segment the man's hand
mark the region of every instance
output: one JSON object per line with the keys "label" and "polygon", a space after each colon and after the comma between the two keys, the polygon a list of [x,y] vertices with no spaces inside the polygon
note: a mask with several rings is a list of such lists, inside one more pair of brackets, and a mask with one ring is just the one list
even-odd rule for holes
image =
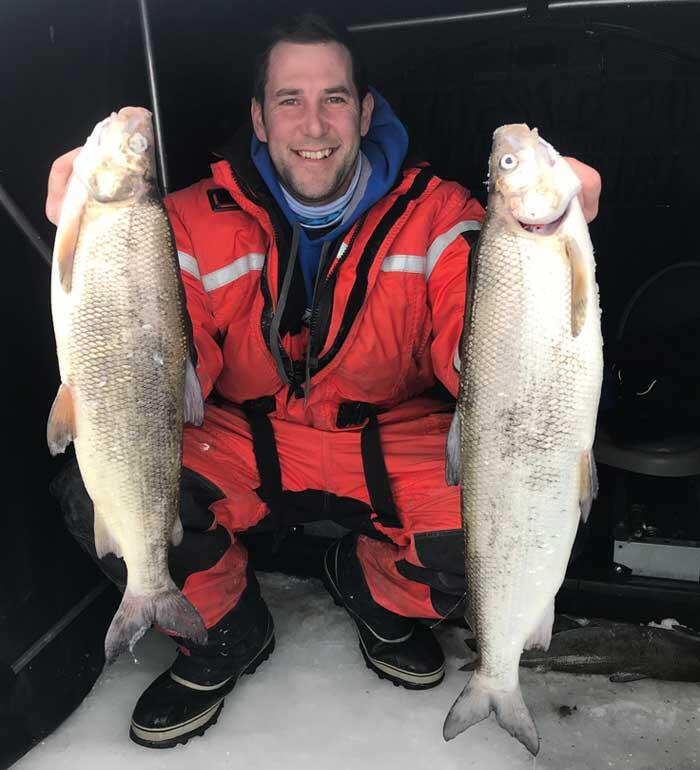
{"label": "man's hand", "polygon": [[597,216],[602,184],[600,174],[593,168],[572,157],[564,157],[581,182],[581,190],[579,194],[579,200],[587,223],[590,223]]}
{"label": "man's hand", "polygon": [[45,212],[47,217],[54,225],[58,224],[62,205],[67,189],[68,184],[73,168],[73,163],[82,148],[79,147],[66,153],[55,160],[52,164],[48,180],[48,184],[47,197],[45,207]]}

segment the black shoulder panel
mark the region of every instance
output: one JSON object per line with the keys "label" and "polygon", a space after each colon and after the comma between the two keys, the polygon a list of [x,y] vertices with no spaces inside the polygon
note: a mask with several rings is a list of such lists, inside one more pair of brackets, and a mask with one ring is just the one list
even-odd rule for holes
{"label": "black shoulder panel", "polygon": [[207,191],[207,194],[212,211],[217,212],[225,212],[229,211],[240,210],[240,206],[235,202],[230,192],[224,188],[214,188]]}

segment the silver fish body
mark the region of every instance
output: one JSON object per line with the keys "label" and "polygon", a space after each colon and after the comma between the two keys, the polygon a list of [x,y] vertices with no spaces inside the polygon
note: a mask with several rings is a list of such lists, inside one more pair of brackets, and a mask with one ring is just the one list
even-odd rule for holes
{"label": "silver fish body", "polygon": [[63,451],[72,438],[81,474],[95,509],[95,545],[100,558],[110,551],[124,558],[128,572],[128,587],[104,642],[108,662],[137,641],[153,623],[202,643],[207,636],[201,618],[173,583],[167,564],[170,543],[179,543],[183,534],[178,512],[186,389],[191,420],[201,422],[201,394],[190,359],[190,337],[172,232],[153,180],[152,131],[148,112],[127,108],[98,125],[75,164],[57,235],[52,276],[52,310],[62,384],[49,420],[48,439],[52,453]]}
{"label": "silver fish body", "polygon": [[487,214],[474,258],[461,355],[462,365],[457,410],[448,445],[448,477],[460,477],[469,621],[474,628],[480,655],[479,666],[445,721],[444,734],[448,740],[495,711],[498,722],[536,754],[540,740],[519,688],[518,669],[522,649],[549,646],[555,595],[563,580],[579,520],[587,515],[596,486],[592,449],[602,376],[602,342],[593,250],[577,197],[577,180],[562,158],[526,126],[506,126],[496,131],[490,162]]}

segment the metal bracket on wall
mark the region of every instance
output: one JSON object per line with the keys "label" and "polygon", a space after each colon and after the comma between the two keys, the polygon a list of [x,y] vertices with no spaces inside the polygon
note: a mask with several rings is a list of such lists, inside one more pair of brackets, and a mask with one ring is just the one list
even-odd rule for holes
{"label": "metal bracket on wall", "polygon": [[97,585],[76,604],[22,654],[9,667],[15,675],[19,674],[22,670],[26,666],[82,612],[96,600],[111,584],[107,579],[103,578]]}
{"label": "metal bracket on wall", "polygon": [[23,233],[45,262],[51,267],[52,262],[52,256],[51,251],[34,227],[13,199],[0,183],[0,204]]}

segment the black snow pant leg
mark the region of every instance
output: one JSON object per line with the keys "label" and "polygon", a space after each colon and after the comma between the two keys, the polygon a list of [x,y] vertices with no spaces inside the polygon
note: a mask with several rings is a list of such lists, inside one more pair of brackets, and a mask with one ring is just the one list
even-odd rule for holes
{"label": "black snow pant leg", "polygon": [[[231,537],[222,526],[212,527],[215,517],[208,508],[212,503],[224,496],[220,489],[205,478],[187,468],[182,468],[180,503],[180,516],[183,527],[183,540],[178,547],[169,547],[169,570],[174,581],[180,589],[190,574],[208,569],[219,561],[231,544]],[[93,504],[84,485],[77,462],[72,462],[51,481],[50,492],[59,503],[67,528],[86,552],[90,555],[107,577],[123,591],[126,585],[127,572],[124,561],[111,553],[99,558],[96,553],[94,533],[94,513]]]}
{"label": "black snow pant leg", "polygon": [[431,603],[437,613],[444,617],[454,618],[464,616],[465,581],[464,558],[464,537],[461,529],[449,529],[439,531],[415,533],[413,537],[415,550],[422,566],[419,567],[403,559],[396,563],[397,571],[407,579],[429,586]]}
{"label": "black snow pant leg", "polygon": [[123,592],[126,587],[127,573],[124,561],[111,553],[106,555],[101,560],[97,555],[95,545],[93,504],[84,486],[77,462],[73,461],[63,468],[51,482],[49,488],[51,494],[59,503],[67,528],[79,544],[92,558],[108,578]]}
{"label": "black snow pant leg", "polygon": [[[463,616],[465,611],[466,586],[463,530],[428,531],[414,534],[414,542],[416,553],[423,566],[419,567],[404,560],[397,562],[397,571],[405,577],[429,587],[431,603],[436,611],[445,618],[455,618]],[[569,564],[573,563],[582,553],[589,536],[590,522],[584,525],[581,521],[572,548]]]}
{"label": "black snow pant leg", "polygon": [[[183,466],[181,484],[180,515],[183,526],[183,539],[179,546],[169,548],[169,570],[174,581],[181,589],[190,575],[208,570],[218,563],[231,545],[231,536],[222,525],[214,526],[214,516],[208,507],[223,496],[221,490],[208,479]],[[208,643],[203,647],[175,639],[199,658],[216,656],[245,658],[251,646],[257,650],[260,642],[258,638],[269,627],[269,612],[261,596],[259,584],[249,563],[246,569],[246,585],[235,606],[208,629]],[[124,592],[127,580],[127,572],[124,560],[111,553],[99,558],[95,550],[93,505],[83,483],[77,463],[73,461],[51,481],[50,491],[60,505],[67,527],[76,540],[98,565],[104,574]],[[208,660],[207,666],[217,667],[217,661]]]}

